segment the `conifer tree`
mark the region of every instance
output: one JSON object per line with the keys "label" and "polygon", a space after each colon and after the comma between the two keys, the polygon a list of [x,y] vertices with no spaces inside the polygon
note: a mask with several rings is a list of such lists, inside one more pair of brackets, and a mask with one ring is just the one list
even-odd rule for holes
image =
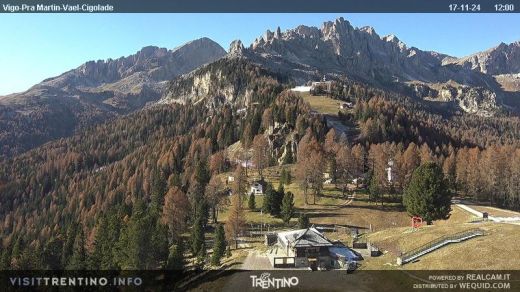
{"label": "conifer tree", "polygon": [[307,214],[302,212],[299,217],[298,220],[298,227],[301,229],[305,229],[309,227],[310,226],[310,222]]}
{"label": "conifer tree", "polygon": [[61,266],[63,267],[67,267],[71,256],[73,252],[74,245],[77,233],[77,225],[73,223],[74,224],[70,224],[66,234],[66,239],[64,243],[62,252],[61,253]]}
{"label": "conifer tree", "polygon": [[[46,269],[57,270],[62,269],[60,256],[63,248],[63,241],[59,238],[55,237],[51,237],[51,239],[46,243],[44,247],[42,256],[42,260]],[[13,248],[13,259],[14,257],[14,246]]]}
{"label": "conifer tree", "polygon": [[154,167],[151,173],[151,205],[155,208],[159,210],[160,206],[162,206],[164,201],[164,197],[167,190],[166,180],[163,174],[158,167]]}
{"label": "conifer tree", "polygon": [[294,215],[294,196],[291,192],[287,192],[284,196],[283,198],[281,210],[281,216],[284,223],[287,224],[289,223],[291,219]]}
{"label": "conifer tree", "polygon": [[404,204],[408,213],[412,216],[421,216],[429,225],[434,220],[448,218],[451,210],[451,194],[447,183],[445,179],[441,168],[436,164],[432,162],[427,162],[420,166],[414,171],[410,182],[404,194]]}
{"label": "conifer tree", "polygon": [[0,270],[6,270],[10,268],[10,260],[11,262],[10,252],[9,248],[4,248],[0,254]]}
{"label": "conifer tree", "polygon": [[198,252],[196,256],[196,264],[198,268],[203,269],[206,263],[207,253],[206,245],[203,241]]}
{"label": "conifer tree", "polygon": [[191,232],[191,251],[193,255],[198,255],[201,251],[203,247],[204,243],[204,225],[202,221],[203,219],[199,216],[194,222]]}
{"label": "conifer tree", "polygon": [[77,232],[76,237],[74,241],[72,254],[66,268],[72,270],[82,270],[86,269],[87,257],[85,247],[85,237],[84,232],[82,227],[79,227],[79,231]]}
{"label": "conifer tree", "polygon": [[149,250],[150,256],[149,255],[150,264],[149,266],[153,269],[157,269],[166,266],[169,253],[168,246],[168,227],[155,218],[155,228],[153,229],[153,233],[150,239],[151,241],[151,249]]}
{"label": "conifer tree", "polygon": [[265,213],[271,213],[273,203],[272,203],[274,196],[274,194],[275,192],[271,183],[267,183],[265,188],[264,193],[262,208],[262,212]]}
{"label": "conifer tree", "polygon": [[167,268],[169,270],[184,270],[185,265],[184,250],[184,242],[182,238],[179,238],[176,245],[174,245],[170,248],[169,253]]}
{"label": "conifer tree", "polygon": [[383,200],[382,189],[376,176],[371,174],[370,179],[369,191],[370,199],[375,202],[377,202],[379,200],[381,201],[381,205],[383,205]]}
{"label": "conifer tree", "polygon": [[291,146],[287,147],[286,148],[286,152],[284,157],[283,160],[282,164],[290,164],[294,163],[294,160],[292,148]]}
{"label": "conifer tree", "polygon": [[280,184],[277,191],[274,191],[273,194],[271,201],[271,206],[270,211],[271,215],[276,216],[280,215],[282,204],[283,199],[285,195],[284,185]]}
{"label": "conifer tree", "polygon": [[215,230],[214,242],[212,258],[211,259],[212,265],[216,266],[220,265],[220,261],[222,257],[223,257],[226,250],[226,245],[225,234],[224,229],[222,224],[219,224]]}
{"label": "conifer tree", "polygon": [[248,204],[248,208],[251,210],[255,210],[256,208],[255,194],[252,192],[249,197]]}

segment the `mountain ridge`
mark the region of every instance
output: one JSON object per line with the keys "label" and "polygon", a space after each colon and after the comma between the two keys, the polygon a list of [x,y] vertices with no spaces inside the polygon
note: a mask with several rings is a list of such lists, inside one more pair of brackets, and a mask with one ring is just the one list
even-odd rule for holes
{"label": "mountain ridge", "polygon": [[[76,68],[47,79],[23,92],[0,97],[0,129],[4,129],[0,135],[0,144],[4,146],[0,151],[0,156],[16,154],[51,140],[70,135],[80,127],[90,126],[116,116],[138,110],[160,98],[168,81],[203,65],[221,58],[227,53],[221,46],[208,38],[199,38],[171,50],[152,46],[145,47],[132,55],[115,59],[89,61]],[[56,120],[57,113],[67,117],[62,123]]]}
{"label": "mountain ridge", "polygon": [[[503,44],[491,49],[462,58],[458,58],[432,51],[424,51],[404,43],[396,35],[379,36],[373,27],[355,28],[342,17],[332,21],[324,22],[320,28],[302,25],[283,31],[278,27],[273,33],[269,30],[246,47],[239,40],[232,42],[228,52],[209,38],[200,38],[172,49],[148,46],[131,55],[114,59],[89,61],[76,68],[54,77],[48,78],[24,92],[0,97],[0,128],[6,129],[0,136],[3,147],[0,156],[19,153],[50,140],[70,135],[79,127],[89,126],[120,115],[129,113],[155,103],[167,103],[178,100],[188,100],[197,101],[204,97],[212,97],[212,106],[226,102],[234,102],[238,95],[245,95],[245,100],[239,100],[240,106],[245,106],[255,89],[242,83],[250,79],[238,76],[226,79],[214,72],[202,78],[192,78],[206,66],[220,59],[240,58],[258,66],[278,76],[285,76],[288,84],[301,84],[320,80],[325,76],[331,80],[347,78],[386,90],[392,90],[421,99],[454,104],[465,112],[482,116],[493,116],[503,109],[515,111],[519,104],[517,96],[520,89],[517,74],[490,75],[489,69],[481,70],[487,60],[500,60],[488,66],[503,66],[497,73],[517,71],[516,63],[503,65],[503,55],[516,58],[519,41],[509,45]],[[66,123],[58,123],[58,114],[68,117]],[[188,83],[196,79],[198,83],[186,87]],[[226,69],[227,74],[233,74],[232,67]],[[175,88],[182,88],[182,92],[175,92]],[[31,130],[38,123],[38,130]],[[181,87],[171,85],[183,83]],[[215,85],[226,86],[218,89]],[[39,141],[29,143],[19,141]]]}
{"label": "mountain ridge", "polygon": [[[271,71],[289,76],[293,83],[300,84],[321,80],[324,75],[333,80],[346,77],[385,89],[403,91],[419,98],[443,102],[453,102],[464,112],[485,116],[494,115],[503,108],[511,108],[504,104],[504,95],[501,84],[494,76],[462,66],[453,60],[459,60],[448,55],[432,51],[423,51],[415,47],[409,47],[394,35],[379,36],[373,27],[355,28],[343,18],[339,18],[334,21],[326,21],[320,28],[302,25],[283,31],[278,27],[274,32],[268,30],[246,48],[240,40],[232,41],[227,57],[242,57]],[[162,100],[174,98],[175,93],[167,92]],[[195,92],[181,96],[196,96]],[[210,86],[207,82],[202,85],[206,88]]]}

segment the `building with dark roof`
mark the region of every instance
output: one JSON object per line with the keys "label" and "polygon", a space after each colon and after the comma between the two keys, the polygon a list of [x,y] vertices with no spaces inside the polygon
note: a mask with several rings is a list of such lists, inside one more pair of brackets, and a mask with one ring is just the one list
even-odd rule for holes
{"label": "building with dark roof", "polygon": [[315,228],[311,226],[311,228],[296,230],[281,232],[277,233],[277,245],[280,250],[280,254],[289,259],[288,261],[284,261],[284,263],[294,263],[294,267],[298,268],[303,267],[317,268],[320,267],[330,267],[330,255],[329,248],[335,245]]}

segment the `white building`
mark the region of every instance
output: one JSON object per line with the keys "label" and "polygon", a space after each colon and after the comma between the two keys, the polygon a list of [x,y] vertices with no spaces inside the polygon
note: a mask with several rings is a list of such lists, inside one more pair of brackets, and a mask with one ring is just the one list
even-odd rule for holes
{"label": "white building", "polygon": [[392,182],[394,177],[393,176],[393,168],[394,164],[393,160],[389,160],[391,161],[388,161],[388,167],[386,168],[387,174],[387,178],[388,182]]}
{"label": "white building", "polygon": [[263,184],[259,182],[255,182],[251,185],[250,192],[256,195],[260,195],[263,194]]}
{"label": "white building", "polygon": [[344,102],[340,104],[340,109],[350,109],[354,107],[352,106],[354,106],[352,102]]}

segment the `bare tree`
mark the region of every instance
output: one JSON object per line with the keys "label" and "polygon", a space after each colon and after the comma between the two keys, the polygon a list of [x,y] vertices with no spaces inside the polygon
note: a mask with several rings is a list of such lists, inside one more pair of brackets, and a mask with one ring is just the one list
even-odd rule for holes
{"label": "bare tree", "polygon": [[325,167],[325,163],[321,146],[317,141],[311,131],[307,131],[306,135],[301,140],[298,146],[298,151],[297,155],[298,159],[298,165],[296,175],[300,185],[304,192],[305,203],[308,204],[308,190],[312,189],[314,192],[313,202],[316,203],[316,198],[320,193],[323,187],[323,174]]}
{"label": "bare tree", "polygon": [[238,248],[238,239],[242,232],[245,224],[244,214],[244,210],[242,204],[242,200],[241,195],[233,194],[231,200],[231,204],[230,209],[228,215],[228,219],[225,225],[226,237],[230,240],[234,240],[235,244],[235,248]]}
{"label": "bare tree", "polygon": [[208,202],[210,208],[212,213],[213,222],[217,224],[218,213],[219,207],[222,201],[226,194],[226,192],[222,183],[221,179],[216,176],[213,176],[207,186],[205,192]]}
{"label": "bare tree", "polygon": [[234,181],[232,185],[232,193],[235,194],[239,195],[241,198],[246,194],[247,190],[247,182],[246,175],[244,171],[244,169],[241,165],[237,165],[237,166],[234,173]]}
{"label": "bare tree", "polygon": [[226,152],[227,151],[223,150],[213,154],[210,158],[209,167],[212,174],[218,174],[223,172],[226,171]]}
{"label": "bare tree", "polygon": [[340,182],[342,186],[342,195],[344,195],[348,184],[352,179],[354,174],[353,169],[353,163],[351,150],[347,144],[341,144],[339,147],[335,158],[337,162],[337,174]]}
{"label": "bare tree", "polygon": [[164,205],[163,209],[162,218],[163,223],[168,225],[170,233],[171,238],[174,239],[178,237],[181,233],[185,231],[186,227],[186,220],[188,215],[190,211],[190,204],[186,195],[182,190],[174,186],[166,193],[164,201]]}
{"label": "bare tree", "polygon": [[269,165],[270,157],[270,148],[269,143],[267,139],[264,135],[258,134],[260,135],[255,136],[253,140],[252,149],[253,147],[253,153],[252,160],[257,170],[260,177],[263,178],[263,170]]}

